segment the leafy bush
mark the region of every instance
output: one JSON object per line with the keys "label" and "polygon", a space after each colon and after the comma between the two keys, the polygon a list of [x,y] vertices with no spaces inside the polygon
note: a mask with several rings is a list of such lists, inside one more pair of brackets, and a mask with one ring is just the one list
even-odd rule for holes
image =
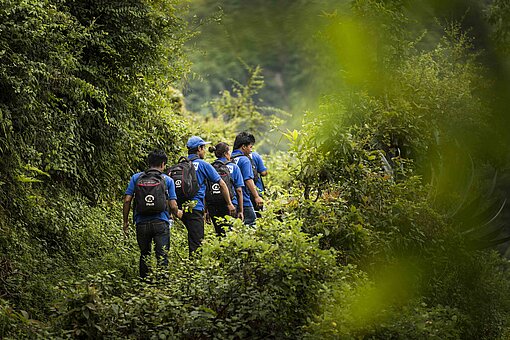
{"label": "leafy bush", "polygon": [[460,248],[453,242],[449,242],[444,245],[446,249],[443,253],[437,252],[428,265],[430,272],[427,282],[423,285],[423,295],[429,304],[442,304],[457,309],[464,316],[459,322],[462,338],[469,338],[492,339],[497,338],[509,325],[508,314],[510,310],[510,300],[507,293],[510,288],[508,276],[508,260],[502,259],[499,254],[492,251],[480,251],[474,252]]}
{"label": "leafy bush", "polygon": [[[430,306],[420,301],[412,301],[402,306],[387,305],[384,309],[360,312],[355,308],[359,308],[359,296],[353,297],[353,292],[345,289],[336,292],[334,301],[329,304],[329,309],[323,318],[311,323],[307,337],[311,339],[332,338],[349,339],[353,338],[378,339],[464,339],[459,326],[463,314],[454,308],[440,305]],[[363,299],[363,303],[368,302]],[[372,306],[369,302],[367,306]]]}
{"label": "leafy bush", "polygon": [[116,200],[125,188],[130,174],[145,167],[147,153],[156,148],[165,149],[171,157],[179,152],[186,136],[187,122],[173,104],[173,95],[168,89],[182,77],[189,67],[182,51],[182,46],[188,35],[186,24],[177,11],[178,1],[150,3],[139,1],[112,3],[101,1],[41,1],[5,1],[0,12],[0,153],[0,220],[2,253],[0,257],[0,294],[14,310],[26,310],[29,316],[43,320],[48,317],[51,302],[62,295],[52,288],[63,278],[74,280],[106,269],[117,270],[127,278],[136,276],[136,244],[131,240],[124,241],[119,226],[121,206],[106,202]]}
{"label": "leafy bush", "polygon": [[[453,24],[434,47],[422,43],[423,36],[404,29],[409,22],[402,2],[355,1],[352,19],[324,12],[330,28],[319,34],[332,49],[354,47],[351,41],[337,41],[355,28],[364,28],[358,36],[384,45],[375,52],[372,44],[355,44],[361,49],[323,59],[348,61],[330,69],[325,85],[343,73],[345,80],[322,98],[320,111],[306,114],[303,129],[285,132],[292,143],[288,153],[273,154],[266,198],[270,202],[255,230],[237,222],[225,238],[207,237],[198,257],[186,258],[186,233],[178,221],[172,231],[169,270],[154,272],[150,284],[138,282],[136,267],[139,255],[134,237],[123,238],[120,231],[121,207],[117,201],[131,173],[144,167],[147,151],[162,147],[175,159],[191,131],[202,131],[216,138],[230,138],[234,128],[267,122],[255,100],[263,84],[257,67],[246,85],[236,84],[232,92],[224,91],[214,106],[219,116],[206,122],[220,122],[223,117],[232,118],[224,131],[201,127],[198,119],[190,123],[175,96],[174,86],[188,68],[181,46],[190,34],[178,11],[179,1],[107,3],[103,1],[5,1],[0,12],[0,169],[0,259],[0,337],[5,338],[346,338],[497,338],[508,334],[510,309],[507,262],[491,251],[474,251],[472,240],[464,231],[472,226],[449,213],[463,193],[439,185],[463,177],[449,156],[465,147],[476,161],[491,162],[477,142],[486,129],[488,100],[477,94],[488,87],[468,36]],[[480,125],[484,127],[478,135],[464,133]],[[345,56],[359,56],[362,62]],[[345,83],[353,86],[347,94]],[[257,121],[241,120],[253,116]]]}
{"label": "leafy bush", "polygon": [[265,218],[256,230],[236,224],[235,231],[220,239],[209,237],[201,249],[201,257],[172,265],[172,269],[149,285],[121,280],[115,273],[106,273],[86,279],[75,286],[69,283],[62,287],[68,292],[68,298],[58,310],[59,316],[56,326],[61,334],[104,336],[111,338],[138,337],[149,338],[153,336],[195,338],[235,338],[295,337],[300,335],[307,319],[319,310],[322,295],[329,290],[326,284],[337,272],[332,253],[318,249],[316,239],[311,239],[299,230],[299,222],[279,223]]}
{"label": "leafy bush", "polygon": [[[122,272],[127,278],[136,276],[136,260],[137,247],[134,240],[124,240],[120,227],[116,221],[120,219],[121,206],[117,205],[110,206],[100,205],[93,207],[87,206],[86,200],[68,192],[54,193],[53,200],[44,200],[35,198],[25,206],[24,223],[20,222],[5,229],[6,233],[0,238],[1,242],[10,243],[2,257],[3,269],[0,273],[2,280],[1,288],[4,296],[14,305],[27,311],[32,315],[43,318],[48,312],[52,302],[60,295],[53,288],[64,277],[82,277],[88,273],[94,273],[108,268]],[[32,230],[31,234],[25,231]]]}

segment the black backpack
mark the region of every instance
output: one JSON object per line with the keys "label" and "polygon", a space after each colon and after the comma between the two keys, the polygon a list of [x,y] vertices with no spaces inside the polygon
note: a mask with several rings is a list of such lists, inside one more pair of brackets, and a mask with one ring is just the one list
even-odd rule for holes
{"label": "black backpack", "polygon": [[[214,183],[207,180],[207,186],[205,198],[207,205],[225,205],[226,203],[221,192],[219,183]],[[217,160],[212,163],[212,165],[218,173],[227,186],[228,187],[231,200],[234,196],[233,181],[230,174],[230,171],[227,165],[229,163],[225,163],[219,160]]]}
{"label": "black backpack", "polygon": [[168,193],[164,176],[159,170],[151,169],[142,173],[138,178],[135,184],[134,197],[134,208],[137,213],[143,215],[148,215],[157,214],[166,211]]}
{"label": "black backpack", "polygon": [[199,189],[199,184],[197,179],[196,172],[193,162],[196,158],[189,159],[181,156],[177,164],[169,168],[167,171],[168,176],[172,178],[174,181],[178,204],[181,205],[186,201],[191,200],[198,193]]}

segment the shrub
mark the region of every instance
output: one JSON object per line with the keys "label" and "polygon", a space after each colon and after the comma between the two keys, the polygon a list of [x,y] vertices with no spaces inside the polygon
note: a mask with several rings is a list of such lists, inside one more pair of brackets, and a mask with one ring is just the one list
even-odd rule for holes
{"label": "shrub", "polygon": [[201,249],[201,256],[172,265],[172,269],[165,274],[155,276],[153,284],[144,284],[122,280],[114,273],[90,277],[77,285],[65,284],[69,296],[58,310],[58,319],[54,329],[60,334],[103,336],[114,338],[134,337],[149,338],[153,336],[195,338],[234,338],[299,337],[307,320],[318,311],[322,296],[328,289],[326,283],[337,273],[333,253],[317,248],[317,240],[299,232],[299,222],[279,223],[269,219],[262,219],[257,230],[236,224],[235,230],[222,239],[208,238]]}

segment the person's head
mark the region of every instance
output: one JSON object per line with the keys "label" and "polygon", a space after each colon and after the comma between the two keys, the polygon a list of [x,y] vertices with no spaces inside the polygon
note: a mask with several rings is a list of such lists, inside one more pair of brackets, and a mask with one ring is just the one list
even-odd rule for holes
{"label": "person's head", "polygon": [[237,150],[237,149],[241,150],[244,154],[248,156],[251,152],[252,148],[255,143],[255,138],[252,134],[245,131],[243,131],[236,136],[234,143],[234,149]]}
{"label": "person's head", "polygon": [[210,142],[205,142],[201,137],[195,136],[191,136],[188,140],[186,145],[188,149],[188,155],[197,154],[202,160],[205,156],[206,150],[205,145],[212,143]]}
{"label": "person's head", "polygon": [[148,156],[148,163],[149,167],[154,168],[164,168],[168,160],[168,158],[166,154],[163,150],[155,150],[151,152],[150,152]]}
{"label": "person's head", "polygon": [[227,157],[225,158],[230,159],[230,148],[228,144],[224,142],[221,142],[214,146],[210,146],[209,149],[210,152],[214,152],[214,153],[217,158]]}

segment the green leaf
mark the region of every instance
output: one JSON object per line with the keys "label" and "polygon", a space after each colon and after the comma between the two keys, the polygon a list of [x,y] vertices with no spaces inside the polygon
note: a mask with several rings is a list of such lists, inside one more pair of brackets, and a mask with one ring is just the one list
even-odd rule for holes
{"label": "green leaf", "polygon": [[24,166],[24,168],[29,171],[32,171],[37,173],[38,174],[43,175],[49,177],[50,177],[50,175],[42,170],[36,167],[32,166],[28,164]]}
{"label": "green leaf", "polygon": [[16,180],[23,183],[30,183],[37,182],[41,182],[43,181],[32,177],[30,177],[23,175],[18,175],[17,177],[16,175]]}

